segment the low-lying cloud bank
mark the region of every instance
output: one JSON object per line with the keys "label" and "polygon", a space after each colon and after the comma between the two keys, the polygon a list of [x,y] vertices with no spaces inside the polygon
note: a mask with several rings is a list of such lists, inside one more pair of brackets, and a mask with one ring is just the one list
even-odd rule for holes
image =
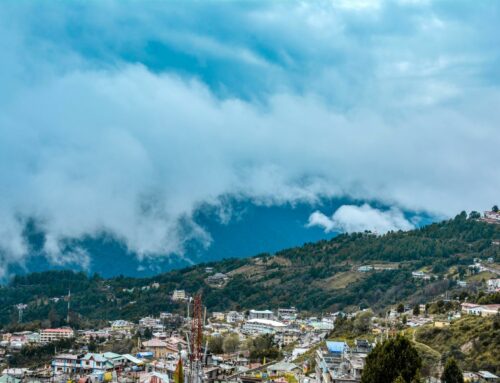
{"label": "low-lying cloud bank", "polygon": [[[195,238],[208,247],[212,236],[194,222],[191,215],[201,203],[219,204],[222,217],[228,214],[220,196],[244,197],[265,204],[316,200],[323,196],[348,196],[398,207],[382,213],[367,206],[343,206],[331,218],[317,212],[308,222],[328,229],[385,231],[411,228],[399,210],[425,210],[444,217],[465,209],[484,209],[497,202],[500,187],[499,80],[491,70],[498,61],[493,23],[485,6],[460,13],[449,13],[440,6],[382,1],[373,9],[292,3],[287,14],[278,6],[228,6],[226,12],[242,32],[228,34],[217,25],[199,31],[206,8],[180,14],[141,3],[140,10],[111,1],[104,6],[81,3],[79,13],[67,5],[48,10],[38,3],[0,4],[0,82],[0,278],[9,263],[23,263],[29,251],[22,232],[26,221],[32,217],[47,236],[44,247],[54,263],[89,261],[84,251],[64,252],[64,241],[109,232],[142,258],[174,253],[183,254],[186,241]],[[161,45],[164,59],[177,58],[165,68],[151,63],[156,56],[147,49]],[[69,28],[77,15],[82,30]],[[260,37],[254,42],[245,39],[249,31]],[[99,16],[103,14],[111,16],[109,24]],[[180,71],[175,62],[185,63]],[[469,28],[479,22],[483,28]]]}
{"label": "low-lying cloud bank", "polygon": [[407,220],[402,212],[397,208],[392,208],[385,211],[374,208],[368,204],[364,204],[360,206],[352,205],[344,205],[337,209],[331,217],[327,216],[319,211],[312,213],[309,218],[307,226],[311,227],[315,226],[323,228],[327,232],[337,231],[351,233],[368,231],[378,234],[383,234],[389,231],[396,231],[401,230],[406,231],[415,228],[414,224]]}

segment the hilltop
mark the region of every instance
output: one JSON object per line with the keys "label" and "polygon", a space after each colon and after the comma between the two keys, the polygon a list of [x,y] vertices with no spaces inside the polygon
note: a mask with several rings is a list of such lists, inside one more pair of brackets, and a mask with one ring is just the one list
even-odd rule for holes
{"label": "hilltop", "polygon": [[[423,303],[455,288],[455,279],[464,278],[465,271],[475,258],[490,259],[493,270],[500,261],[500,226],[479,221],[462,213],[453,219],[405,232],[392,232],[379,236],[368,233],[343,234],[334,238],[280,251],[274,254],[262,254],[248,259],[228,259],[172,271],[149,278],[114,277],[109,279],[68,271],[53,271],[17,276],[0,289],[0,324],[16,323],[17,311],[13,305],[23,302],[29,305],[24,314],[24,322],[41,320],[51,325],[61,324],[66,314],[66,304],[64,297],[71,288],[71,307],[74,326],[89,320],[136,319],[147,314],[157,314],[161,311],[182,311],[186,305],[170,300],[173,289],[184,289],[189,295],[202,291],[204,303],[210,310],[269,308],[295,306],[301,310],[312,312],[347,310],[351,307],[370,307],[378,311],[398,302]],[[214,273],[223,273],[227,278],[219,284],[209,283],[208,277]],[[467,290],[474,293],[474,280],[481,280],[481,275],[473,275]],[[412,277],[412,271],[423,271],[428,279]]]}

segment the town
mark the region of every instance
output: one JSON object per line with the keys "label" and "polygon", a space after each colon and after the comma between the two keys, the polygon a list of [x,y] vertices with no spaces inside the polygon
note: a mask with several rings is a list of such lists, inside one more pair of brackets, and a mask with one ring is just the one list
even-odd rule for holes
{"label": "town", "polygon": [[[309,316],[294,307],[271,307],[265,310],[251,309],[247,311],[207,312],[200,295],[191,295],[184,290],[173,290],[170,300],[181,302],[185,310],[184,315],[163,312],[156,316],[146,316],[135,323],[123,319],[110,321],[107,327],[75,330],[69,326],[58,328],[44,328],[37,331],[5,332],[1,333],[0,356],[2,365],[0,383],[38,382],[129,382],[152,383],[189,382],[217,383],[228,382],[254,383],[268,381],[284,383],[335,383],[360,382],[367,356],[375,345],[399,333],[414,337],[420,329],[443,329],[465,319],[486,320],[493,318],[499,323],[500,304],[483,304],[446,296],[437,301],[413,306],[402,304],[393,307],[381,316],[368,309],[349,312],[335,312]],[[499,378],[491,370],[464,371],[465,382],[496,382]],[[500,279],[491,278],[482,284],[482,297],[500,293]],[[485,269],[498,271],[490,262],[485,267],[478,258],[469,269],[479,272]],[[439,382],[435,374],[442,368],[440,361],[429,369],[428,382]],[[209,282],[217,285],[224,284],[227,276],[215,273]],[[426,278],[425,273],[415,272],[413,278]],[[21,320],[24,306],[19,304],[18,311]],[[365,267],[360,272],[369,272]],[[343,331],[350,326],[350,332]]]}

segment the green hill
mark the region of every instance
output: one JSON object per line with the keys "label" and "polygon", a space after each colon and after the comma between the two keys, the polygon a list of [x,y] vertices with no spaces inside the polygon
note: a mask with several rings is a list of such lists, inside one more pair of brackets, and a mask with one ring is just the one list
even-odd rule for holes
{"label": "green hill", "polygon": [[[453,287],[454,281],[442,277],[463,269],[477,257],[484,259],[492,257],[498,264],[500,260],[500,247],[492,242],[500,240],[500,226],[469,219],[464,212],[453,219],[408,232],[391,232],[379,237],[369,233],[346,234],[327,241],[323,241],[281,251],[274,254],[262,254],[248,259],[230,259],[169,272],[152,278],[139,278],[119,277],[109,279],[66,271],[54,271],[14,277],[7,285],[0,288],[0,323],[4,325],[17,322],[17,311],[13,305],[23,302],[29,305],[24,314],[24,321],[51,320],[52,324],[61,323],[66,314],[67,303],[61,298],[71,289],[71,303],[74,324],[88,320],[135,319],[148,314],[157,314],[161,311],[183,311],[185,306],[170,300],[173,289],[184,289],[191,294],[202,292],[204,303],[210,310],[264,308],[275,308],[293,305],[302,310],[313,312],[344,309],[354,306],[371,307],[376,310],[401,301],[414,303],[428,301]],[[208,266],[231,277],[223,287],[215,287],[206,283],[207,274],[204,269]],[[438,277],[429,281],[411,279],[411,271],[425,269]],[[373,265],[377,269],[367,272],[358,272],[359,265]],[[153,282],[158,282],[160,287],[147,289]]]}

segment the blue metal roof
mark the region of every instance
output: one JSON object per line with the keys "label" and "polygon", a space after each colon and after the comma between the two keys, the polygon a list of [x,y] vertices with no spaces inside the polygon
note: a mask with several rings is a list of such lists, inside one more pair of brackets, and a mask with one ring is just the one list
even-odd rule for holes
{"label": "blue metal roof", "polygon": [[344,352],[344,351],[347,346],[345,342],[331,341],[327,341],[326,344],[328,351],[332,353],[340,353]]}

